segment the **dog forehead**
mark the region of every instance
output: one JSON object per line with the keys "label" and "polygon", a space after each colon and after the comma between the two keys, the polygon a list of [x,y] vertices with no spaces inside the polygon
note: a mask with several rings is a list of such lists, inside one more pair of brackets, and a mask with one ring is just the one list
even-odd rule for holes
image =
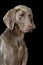
{"label": "dog forehead", "polygon": [[30,10],[30,8],[26,6],[22,5],[19,5],[15,7],[16,11],[18,9],[22,9],[20,10],[26,11]]}
{"label": "dog forehead", "polygon": [[27,13],[32,15],[32,11],[31,8],[24,5],[19,5],[13,8],[16,9],[17,11],[21,10],[20,11],[28,12]]}

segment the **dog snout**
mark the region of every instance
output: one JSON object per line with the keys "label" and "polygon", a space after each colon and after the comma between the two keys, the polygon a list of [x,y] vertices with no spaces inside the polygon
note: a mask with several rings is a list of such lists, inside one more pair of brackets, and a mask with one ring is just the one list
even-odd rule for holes
{"label": "dog snout", "polygon": [[29,22],[27,25],[27,28],[31,29],[35,29],[36,27],[34,23],[33,21],[33,23]]}
{"label": "dog snout", "polygon": [[32,22],[30,21],[29,20],[28,27],[32,27],[30,28],[35,29],[36,27],[33,20]]}
{"label": "dog snout", "polygon": [[33,29],[37,28],[36,27],[33,21],[32,27],[33,25]]}

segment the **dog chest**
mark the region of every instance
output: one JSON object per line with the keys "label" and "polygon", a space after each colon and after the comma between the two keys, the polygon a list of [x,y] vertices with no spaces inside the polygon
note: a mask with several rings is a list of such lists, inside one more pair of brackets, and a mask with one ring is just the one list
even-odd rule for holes
{"label": "dog chest", "polygon": [[[6,40],[3,40],[1,46],[1,51],[4,55],[4,59],[7,59],[10,64],[11,61],[11,64],[15,62],[16,63],[18,64],[21,63],[22,60],[24,55],[25,49],[25,48],[20,41],[19,43],[13,42],[12,43]],[[13,43],[17,43],[16,44],[13,45]],[[12,62],[12,60],[13,60],[13,61]],[[15,65],[16,65],[16,64],[15,63]]]}

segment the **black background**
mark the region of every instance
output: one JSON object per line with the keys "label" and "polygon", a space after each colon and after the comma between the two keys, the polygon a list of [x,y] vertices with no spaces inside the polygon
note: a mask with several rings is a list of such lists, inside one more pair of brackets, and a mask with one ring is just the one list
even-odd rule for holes
{"label": "black background", "polygon": [[41,54],[40,56],[42,49],[41,44],[42,46],[42,32],[43,34],[42,29],[43,31],[42,26],[42,2],[41,1],[33,0],[35,1],[29,0],[0,0],[0,35],[3,33],[6,28],[5,24],[3,22],[3,17],[8,10],[16,6],[17,5],[18,5],[22,4],[27,6],[31,8],[33,12],[33,16],[34,22],[36,26],[36,27],[35,31],[34,29],[32,33],[26,33],[24,38],[27,46],[28,48],[29,55],[27,65],[32,65],[33,63],[33,65],[41,63],[40,64],[42,63],[40,62]]}

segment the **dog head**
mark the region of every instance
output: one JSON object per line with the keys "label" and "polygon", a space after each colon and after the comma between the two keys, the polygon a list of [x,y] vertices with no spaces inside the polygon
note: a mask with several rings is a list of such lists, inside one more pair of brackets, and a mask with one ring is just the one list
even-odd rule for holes
{"label": "dog head", "polygon": [[35,25],[33,21],[33,16],[31,8],[28,7],[23,5],[19,5],[15,7],[7,12],[7,13],[3,18],[3,20],[7,27],[11,30],[13,30],[16,22],[17,26],[18,25],[20,30],[25,33],[28,32],[30,32],[30,30],[35,29]]}

